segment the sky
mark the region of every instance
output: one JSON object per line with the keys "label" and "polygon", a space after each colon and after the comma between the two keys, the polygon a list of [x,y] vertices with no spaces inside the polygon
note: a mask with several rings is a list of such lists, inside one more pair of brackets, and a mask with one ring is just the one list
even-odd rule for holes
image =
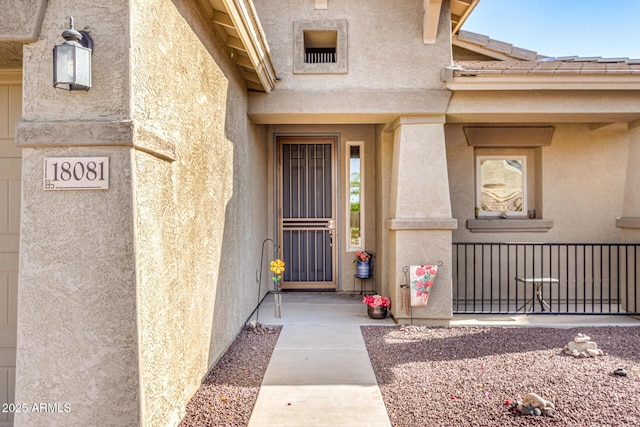
{"label": "sky", "polygon": [[462,26],[464,30],[486,35],[493,39],[509,43],[517,47],[535,51],[539,54],[553,57],[574,56],[615,58],[622,57],[640,59],[640,0],[481,0]]}

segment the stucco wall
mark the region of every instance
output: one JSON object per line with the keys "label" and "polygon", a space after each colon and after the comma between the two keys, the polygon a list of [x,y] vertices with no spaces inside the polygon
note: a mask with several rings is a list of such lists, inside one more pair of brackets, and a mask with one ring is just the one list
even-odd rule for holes
{"label": "stucco wall", "polygon": [[[15,402],[32,403],[59,403],[60,412],[32,412],[16,414],[15,426],[127,425],[138,421],[138,364],[135,308],[136,304],[130,167],[130,150],[122,148],[90,150],[79,148],[37,149],[23,149],[23,170],[37,173],[23,173],[23,193],[21,227],[18,341]],[[43,191],[42,170],[43,156],[87,156],[109,156],[111,169],[109,190],[95,191]],[[61,410],[68,403],[68,411]]]}
{"label": "stucco wall", "polygon": [[[277,85],[278,90],[302,90],[317,91],[329,89],[334,91],[343,90],[355,91],[372,90],[412,90],[444,88],[440,78],[440,69],[450,63],[451,55],[448,1],[443,3],[436,44],[423,44],[423,1],[351,0],[329,1],[326,10],[315,10],[313,0],[253,0],[271,48],[271,52],[280,80]],[[346,19],[348,27],[348,74],[293,74],[294,21],[318,21]]]}
{"label": "stucco wall", "polygon": [[[47,4],[39,40],[25,46],[23,72],[23,111],[15,137],[23,150],[23,168],[17,346],[15,402],[59,404],[59,412],[44,411],[16,414],[15,426],[71,426],[107,424],[122,425],[139,423],[139,398],[134,249],[133,241],[130,148],[111,146],[112,132],[101,133],[96,123],[115,129],[128,114],[128,64],[127,1],[111,1],[107,6],[96,0],[94,8],[83,2],[50,0]],[[76,29],[91,31],[100,54],[94,54],[94,88],[88,92],[69,92],[52,88],[52,47],[63,41],[61,34],[68,26],[71,12],[75,17]],[[108,156],[110,160],[110,185],[108,190],[92,191],[43,191],[43,158],[54,156]]]}
{"label": "stucco wall", "polygon": [[542,206],[537,207],[545,219],[553,220],[553,226],[548,232],[472,233],[466,228],[466,220],[473,218],[475,202],[475,164],[473,147],[468,145],[461,125],[446,125],[447,152],[452,201],[453,215],[460,223],[453,235],[454,242],[502,242],[506,241],[547,242],[625,242],[630,237],[615,226],[615,219],[622,214],[622,208],[629,140],[628,132],[614,132],[592,131],[588,124],[555,124],[556,129],[551,144],[541,148],[541,176],[535,179],[542,184]]}
{"label": "stucco wall", "polygon": [[[69,404],[69,412],[20,414],[15,425],[176,425],[204,375],[227,348],[257,303],[256,270],[259,266],[261,244],[267,233],[265,130],[248,122],[246,87],[235,64],[229,60],[227,50],[193,1],[85,2],[51,0],[43,20],[41,40],[27,46],[24,58],[24,107],[16,138],[24,153],[23,199],[16,401]],[[94,39],[93,86],[88,92],[71,92],[52,88],[51,52],[73,11],[77,30],[88,30]],[[44,192],[42,186],[42,168],[44,156],[99,156],[109,156],[111,176],[109,190]]]}
{"label": "stucco wall", "polygon": [[257,303],[257,287],[255,270],[259,267],[261,242],[266,237],[266,148],[264,132],[250,123],[246,116],[246,88],[220,40],[198,10],[188,1],[148,1],[136,3],[133,12],[133,78],[132,83],[133,117],[141,146],[170,145],[176,156],[173,162],[139,151],[134,156],[135,229],[138,294],[141,384],[144,395],[143,409],[145,425],[174,425],[183,416],[185,402],[198,387],[201,379],[234,338]]}
{"label": "stucco wall", "polygon": [[[50,0],[42,23],[41,38],[36,42],[25,45],[24,58],[24,77],[25,81],[23,97],[26,101],[23,106],[24,121],[73,121],[98,120],[105,121],[126,119],[130,117],[129,98],[129,34],[128,1],[120,0],[109,1],[107,5],[100,1]],[[69,15],[74,17],[75,29],[87,31],[94,41],[94,52],[92,56],[92,73],[93,87],[88,91],[69,92],[64,90],[53,90],[52,52],[54,45],[63,43],[62,32],[69,28]],[[89,140],[89,132],[84,142]]]}

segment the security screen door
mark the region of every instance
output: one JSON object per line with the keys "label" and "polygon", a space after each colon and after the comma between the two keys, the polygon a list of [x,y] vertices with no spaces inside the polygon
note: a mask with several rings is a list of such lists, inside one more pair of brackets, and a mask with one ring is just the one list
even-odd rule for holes
{"label": "security screen door", "polygon": [[337,143],[337,137],[330,136],[302,137],[282,136],[278,138],[279,158],[279,210],[278,208],[280,255],[287,266],[280,286],[284,289],[296,289],[315,290],[336,288],[335,273],[335,248],[337,244],[335,221],[336,189],[335,147]]}

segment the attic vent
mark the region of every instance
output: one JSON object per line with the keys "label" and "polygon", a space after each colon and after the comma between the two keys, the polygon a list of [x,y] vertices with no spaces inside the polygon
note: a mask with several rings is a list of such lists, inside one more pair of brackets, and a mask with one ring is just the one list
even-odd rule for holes
{"label": "attic vent", "polygon": [[337,46],[338,32],[329,30],[322,31],[306,30],[304,33],[304,49],[305,53],[304,62],[308,64],[327,63],[337,63],[337,58],[336,48]]}
{"label": "attic vent", "polygon": [[348,72],[347,59],[347,20],[324,20],[320,21],[294,21],[293,70],[295,74],[340,74]]}

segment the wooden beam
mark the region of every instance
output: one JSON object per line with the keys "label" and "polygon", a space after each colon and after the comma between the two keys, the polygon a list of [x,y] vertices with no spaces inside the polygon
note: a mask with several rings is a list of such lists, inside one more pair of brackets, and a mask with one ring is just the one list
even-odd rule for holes
{"label": "wooden beam", "polygon": [[254,69],[254,67],[249,58],[245,56],[241,55],[236,55],[235,60],[238,65],[248,69]]}
{"label": "wooden beam", "polygon": [[468,17],[476,6],[480,0],[464,0],[463,2],[466,6],[463,7],[463,12],[459,16],[454,24],[452,21],[452,35],[458,32]]}
{"label": "wooden beam", "polygon": [[442,0],[423,0],[424,17],[423,18],[423,40],[424,44],[434,44],[436,40],[438,28],[440,13],[442,4]]}
{"label": "wooden beam", "polygon": [[229,36],[226,41],[226,45],[230,47],[241,51],[246,52],[246,49],[241,39],[237,38],[238,37]]}
{"label": "wooden beam", "polygon": [[214,10],[212,14],[212,19],[215,23],[223,26],[228,28],[232,28],[235,29],[235,27],[229,15],[218,11]]}

